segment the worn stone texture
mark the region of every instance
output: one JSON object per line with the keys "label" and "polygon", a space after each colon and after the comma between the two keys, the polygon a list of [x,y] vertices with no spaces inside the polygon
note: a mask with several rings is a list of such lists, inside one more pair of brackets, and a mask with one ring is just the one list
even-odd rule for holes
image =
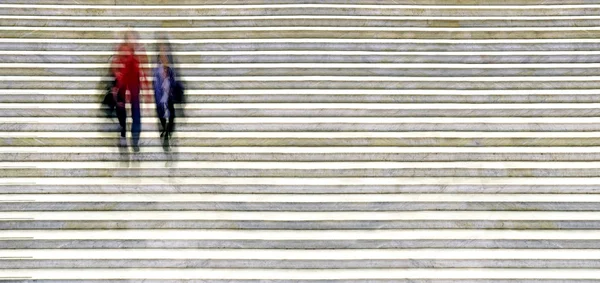
{"label": "worn stone texture", "polygon": [[[0,8],[0,282],[71,282],[110,283],[251,282],[580,283],[600,282],[600,165],[600,130],[599,116],[600,2],[593,0],[298,0],[199,0],[68,0],[4,0]],[[101,103],[111,57],[126,28],[137,28],[153,67],[156,56],[156,36],[167,31],[175,55],[178,79],[185,83],[187,105],[176,105],[177,127],[168,145],[161,140],[153,100],[143,102],[140,152],[119,139],[117,118]],[[128,253],[161,250],[152,258],[131,258]],[[194,199],[169,200],[166,194],[193,194]],[[168,256],[172,249],[182,249],[183,256]],[[401,253],[413,249],[419,252],[416,256]],[[195,258],[187,252],[207,252]]]}

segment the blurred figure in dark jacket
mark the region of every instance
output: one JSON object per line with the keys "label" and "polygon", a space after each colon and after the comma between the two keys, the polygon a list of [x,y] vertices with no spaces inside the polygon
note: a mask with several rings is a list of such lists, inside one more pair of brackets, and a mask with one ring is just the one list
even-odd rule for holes
{"label": "blurred figure in dark jacket", "polygon": [[182,86],[176,79],[173,59],[170,46],[165,36],[159,40],[158,48],[157,65],[154,70],[154,77],[153,82],[154,92],[157,114],[161,124],[161,136],[163,139],[163,146],[168,149],[170,136],[174,130],[176,113],[173,104],[181,102],[182,91]]}
{"label": "blurred figure in dark jacket", "polygon": [[149,89],[149,83],[147,77],[147,72],[144,68],[147,63],[146,53],[142,46],[137,43],[137,34],[131,30],[125,33],[125,40],[117,48],[117,53],[112,62],[112,69],[116,83],[116,95],[115,99],[117,108],[117,114],[121,128],[121,137],[124,141],[126,130],[126,117],[127,115],[125,105],[128,101],[131,105],[132,125],[131,129],[132,137],[132,144],[135,152],[140,150],[138,146],[141,126],[140,93],[142,89]]}

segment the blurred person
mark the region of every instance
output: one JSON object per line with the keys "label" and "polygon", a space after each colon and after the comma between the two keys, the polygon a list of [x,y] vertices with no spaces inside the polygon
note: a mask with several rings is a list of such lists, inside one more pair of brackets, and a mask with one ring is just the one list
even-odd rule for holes
{"label": "blurred person", "polygon": [[139,138],[141,130],[141,122],[140,93],[142,89],[149,89],[149,83],[147,77],[147,73],[144,69],[147,63],[146,53],[143,47],[137,43],[137,35],[135,31],[131,30],[125,32],[124,42],[118,45],[116,54],[111,65],[114,78],[116,83],[114,89],[117,113],[121,130],[121,145],[125,147],[126,143],[125,139],[126,133],[126,122],[127,114],[125,105],[128,101],[131,106],[132,124],[131,128],[132,138],[132,145],[135,152],[139,151]]}
{"label": "blurred person", "polygon": [[160,121],[161,132],[160,136],[163,138],[163,146],[167,151],[169,147],[169,140],[174,130],[176,113],[174,106],[175,103],[181,103],[183,95],[183,86],[176,80],[174,64],[170,46],[165,36],[158,43],[157,65],[154,71],[154,75],[153,84],[157,115]]}

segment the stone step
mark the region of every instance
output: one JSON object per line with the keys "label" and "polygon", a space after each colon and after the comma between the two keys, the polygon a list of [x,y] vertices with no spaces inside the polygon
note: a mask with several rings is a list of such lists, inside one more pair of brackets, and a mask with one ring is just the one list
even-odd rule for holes
{"label": "stone step", "polygon": [[206,5],[161,5],[155,6],[127,5],[126,9],[119,5],[27,5],[3,4],[4,15],[85,16],[207,16],[247,16],[304,15],[383,16],[505,16],[580,16],[587,15],[596,16],[600,8],[597,2],[585,3],[573,3],[569,5],[558,5],[546,2],[537,4],[548,4],[546,5],[513,5],[481,4],[468,6],[460,5],[451,6],[420,3],[417,5],[407,0],[402,3],[389,1],[383,5],[359,2],[351,3],[323,3],[307,2],[282,3],[264,2],[260,4],[244,3],[237,2],[220,5],[216,3]]}
{"label": "stone step", "polygon": [[[499,194],[496,202],[490,194],[472,195],[466,194],[454,196],[447,194],[414,194],[404,197],[393,194],[384,194],[379,197],[364,193],[360,194],[363,198],[350,194],[309,194],[300,192],[289,194],[261,194],[255,195],[247,193],[225,194],[145,194],[139,197],[121,193],[117,194],[93,195],[88,194],[62,195],[58,192],[49,197],[34,195],[8,194],[0,195],[2,203],[2,221],[20,221],[24,220],[47,221],[92,221],[96,220],[133,221],[151,220],[162,221],[172,219],[190,221],[263,221],[273,224],[280,222],[309,222],[364,221],[371,220],[376,222],[397,221],[413,221],[419,225],[417,220],[428,221],[538,221],[545,224],[546,228],[553,227],[553,221],[598,221],[598,199],[596,195],[574,194],[559,194],[555,197],[544,197],[543,195]],[[90,178],[89,179],[100,181],[108,178]]]}
{"label": "stone step", "polygon": [[[249,64],[182,64],[178,66],[178,74],[182,79],[200,77],[219,77],[256,76],[271,77],[284,76],[289,77],[296,76],[300,77],[329,76],[346,76],[383,77],[381,78],[392,77],[439,77],[443,78],[482,77],[524,77],[527,81],[527,77],[575,77],[598,76],[600,64],[497,64],[484,66],[477,64],[416,64],[412,66],[408,64],[347,64],[313,64],[309,63],[287,64],[276,63],[266,64],[251,63]],[[105,76],[110,68],[110,64],[57,64],[30,63],[39,66],[35,67],[28,64],[17,64],[9,63],[9,65],[0,64],[0,76],[47,76],[51,77],[58,76],[91,77]],[[154,68],[154,64],[147,66]],[[148,74],[153,74],[149,69]]]}
{"label": "stone step", "polygon": [[297,147],[280,146],[276,147],[261,146],[253,147],[173,147],[170,152],[165,153],[163,147],[142,147],[139,152],[135,153],[129,149],[122,150],[116,147],[87,147],[83,143],[81,146],[61,147],[36,146],[26,147],[18,147],[14,146],[0,147],[0,161],[92,161],[121,161],[125,159],[133,162],[140,161],[170,161],[173,157],[173,153],[177,153],[177,161],[595,161],[600,160],[600,149],[596,147],[449,147]]}
{"label": "stone step", "polygon": [[[564,89],[556,90],[550,89],[514,90],[458,90],[446,89],[429,90],[407,89],[400,90],[370,89],[360,89],[356,90],[348,89],[186,89],[186,102],[190,104],[227,103],[370,103],[477,103],[600,103],[600,92],[594,89]],[[94,103],[99,107],[104,95],[105,84],[100,84],[94,89],[0,89],[0,103]],[[583,111],[580,115],[584,115],[588,111]]]}
{"label": "stone step", "polygon": [[[319,131],[317,132],[175,132],[170,143],[172,147],[207,146],[344,146],[423,146],[428,147],[445,146],[456,147],[533,146],[600,146],[600,133],[595,132],[426,132],[332,132]],[[16,132],[4,132],[0,140],[0,146],[119,146],[119,134],[115,132],[75,132],[71,131],[49,132]],[[140,146],[162,146],[158,131],[145,131],[141,133]],[[170,157],[176,158],[176,155]]]}
{"label": "stone step", "polygon": [[225,178],[217,177],[195,178],[191,177],[169,178],[155,178],[151,177],[137,178],[108,178],[104,177],[66,178],[53,177],[49,178],[6,178],[0,179],[3,194],[44,193],[181,193],[341,193],[470,193],[476,191],[482,193],[596,193],[600,185],[598,179],[594,177],[571,178],[515,177],[424,177],[402,178],[371,177],[353,178],[348,177],[296,178],[292,177],[282,178],[267,177],[249,178]]}
{"label": "stone step", "polygon": [[[592,51],[597,52],[600,48],[600,40],[594,39],[497,39],[490,40],[464,39],[375,39],[341,38],[336,37],[329,39],[312,38],[309,43],[305,40],[289,38],[231,39],[186,39],[170,40],[173,50],[178,52],[257,51],[304,51],[324,51],[335,52],[352,51],[375,52],[434,52],[440,55],[444,52],[538,52]],[[0,38],[0,51],[50,51],[73,52],[73,56],[80,52],[107,52],[109,56],[114,52],[116,45],[120,43],[122,39],[74,39],[12,38]],[[152,39],[143,39],[138,42],[147,46],[147,51],[152,52],[158,40]]]}
{"label": "stone step", "polygon": [[[0,262],[3,269],[65,268],[195,268],[225,268],[258,269],[272,268],[279,269],[338,269],[347,268],[351,269],[364,268],[414,268],[419,266],[433,268],[582,268],[600,268],[600,260],[592,259],[380,259],[350,260],[276,260],[212,259],[132,259],[126,260],[112,259],[7,259]],[[450,281],[446,280],[443,282],[473,282],[468,280],[462,281]],[[527,282],[529,281],[518,279],[514,282]],[[37,280],[37,282],[49,282],[44,280]],[[157,282],[159,281],[146,280],[146,282]],[[159,282],[171,282],[166,279]],[[409,282],[407,281],[393,280],[397,282]]]}
{"label": "stone step", "polygon": [[75,239],[47,240],[39,239],[35,240],[27,239],[0,239],[0,248],[7,249],[54,249],[64,247],[86,249],[95,248],[99,249],[148,248],[185,248],[189,249],[206,248],[232,248],[236,249],[251,248],[282,249],[365,249],[396,248],[482,248],[486,249],[525,248],[533,250],[538,249],[557,249],[557,253],[562,249],[596,249],[599,242],[598,240],[572,240],[550,239],[508,240],[502,239],[482,240],[478,239],[464,240],[430,240],[426,239],[412,240],[279,240],[198,240],[191,239],[183,240],[156,240],[152,239],[136,240],[93,240]]}
{"label": "stone step", "polygon": [[[138,5],[163,5],[168,4],[173,6],[188,5],[217,5],[224,3],[216,0],[204,0],[200,2],[193,0],[170,0],[167,2],[163,0],[77,0],[77,2],[71,1],[66,3],[59,0],[35,0],[38,5],[66,4],[91,5],[119,5],[123,6]],[[460,7],[464,5],[553,5],[582,4],[595,4],[595,1],[587,0],[546,0],[542,1],[538,0],[512,0],[508,1],[488,0],[475,0],[463,1],[459,3],[451,0],[429,0],[420,2],[423,5],[444,5]],[[282,4],[354,4],[401,5],[411,5],[415,2],[408,0],[325,0],[321,1],[307,0],[278,0],[277,3]],[[226,3],[234,5],[245,4],[252,4],[256,5],[273,4],[273,1],[255,0],[248,1],[246,0],[231,0]],[[7,0],[2,3],[11,4],[31,4],[31,1],[21,0]]]}
{"label": "stone step", "polygon": [[[154,39],[157,34],[166,33],[173,39],[249,39],[254,38],[259,39],[263,38],[284,39],[316,39],[339,38],[339,33],[344,33],[345,38],[368,39],[447,39],[451,40],[462,39],[479,39],[483,40],[504,39],[595,39],[600,36],[600,29],[596,27],[539,27],[523,28],[519,27],[505,28],[401,28],[376,27],[353,27],[255,27],[239,28],[235,27],[219,28],[137,28],[141,39]],[[81,28],[73,27],[69,28],[61,27],[0,27],[0,30],[6,38],[49,39],[114,39],[119,37],[127,28]]]}
{"label": "stone step", "polygon": [[[599,118],[591,117],[441,117],[331,117],[192,117],[178,118],[178,129],[182,131],[225,132],[271,132],[275,131],[288,132],[399,132],[434,131],[490,131],[526,132],[599,131]],[[83,132],[95,131],[102,132],[116,132],[120,130],[119,126],[115,119],[94,117],[4,117],[4,124],[0,125],[0,131],[9,132],[17,130],[21,132],[36,131],[46,132],[50,131]],[[157,118],[142,118],[142,127],[147,131],[157,131],[160,124]]]}
{"label": "stone step", "polygon": [[[542,90],[571,89],[599,89],[598,76],[543,76],[525,77],[521,76],[513,77],[406,77],[360,76],[305,76],[299,77],[275,76],[223,76],[221,77],[182,77],[181,79],[186,85],[187,89],[219,90],[228,89],[320,89],[353,89],[357,90],[388,89],[393,89],[397,92],[428,89],[437,90],[519,90],[527,89]],[[0,89],[103,89],[105,84],[110,78],[106,77],[40,76],[1,76],[0,81]]]}
{"label": "stone step", "polygon": [[[320,117],[484,117],[592,117],[600,115],[600,103],[536,103],[520,104],[516,103],[506,104],[471,104],[445,103],[419,104],[413,103],[407,104],[351,103],[200,103],[190,103],[183,105],[175,105],[177,117]],[[108,107],[94,103],[46,103],[42,106],[38,103],[0,103],[1,117],[102,117],[107,115]],[[156,105],[143,103],[141,106],[144,117],[155,115]],[[129,116],[130,114],[130,105],[126,105]]]}
{"label": "stone step", "polygon": [[[597,280],[600,270],[592,268],[554,268],[467,268],[463,269],[449,268],[392,268],[370,269],[366,268],[350,269],[273,269],[193,268],[133,268],[129,269],[102,268],[84,269],[32,269],[28,270],[16,269],[10,269],[0,270],[0,277],[16,280],[62,280],[85,280],[89,282],[98,282],[102,280],[118,278],[122,280],[139,280],[143,277],[146,282],[177,282],[195,280],[190,282],[198,282],[216,278],[233,282],[247,282],[251,279],[271,281],[325,280],[335,282],[347,282],[352,278],[359,278],[370,281],[374,280],[387,281],[391,279],[397,282],[425,282],[437,278],[462,278],[458,280],[454,279],[444,280],[446,282],[487,282],[489,277],[504,279],[504,282],[549,282],[561,280],[573,280],[586,279],[590,282]],[[148,279],[160,279],[160,281],[153,281]],[[217,282],[215,279],[207,282]],[[524,281],[523,277],[529,279]]]}
{"label": "stone step", "polygon": [[516,17],[484,16],[474,17],[452,16],[365,16],[323,15],[289,16],[285,15],[263,16],[223,16],[219,15],[207,16],[182,16],[172,15],[165,17],[103,16],[14,16],[0,15],[0,26],[7,27],[111,27],[119,28],[126,27],[175,27],[179,28],[198,27],[293,27],[297,26],[316,27],[341,27],[348,26],[371,27],[476,27],[594,27],[600,25],[600,17],[590,16],[556,16]]}
{"label": "stone step", "polygon": [[146,161],[138,162],[134,161],[96,162],[49,162],[2,162],[0,165],[5,177],[411,177],[451,177],[455,176],[472,177],[528,177],[533,176],[556,177],[595,177],[600,167],[600,163],[591,161],[577,162],[491,162],[487,161],[455,162],[299,162],[213,162],[196,161],[158,162]]}
{"label": "stone step", "polygon": [[[483,51],[463,52],[397,52],[343,51],[275,51],[192,51],[174,52],[178,70],[183,67],[179,64],[216,64],[233,63],[237,64],[278,63],[343,63],[400,64],[487,64],[483,67],[492,68],[496,64],[572,64],[595,63],[600,61],[600,51],[541,51],[487,52]],[[63,64],[67,63],[94,64],[107,64],[115,53],[111,51],[88,51],[74,52],[52,51],[33,51],[29,52],[17,51],[0,51],[0,59],[0,63],[28,63]],[[151,51],[146,53],[153,61],[157,52]],[[149,44],[148,49],[154,49]]]}
{"label": "stone step", "polygon": [[[227,229],[234,227],[241,230],[264,229],[316,230],[321,229],[466,229],[512,229],[547,229],[551,227],[555,229],[599,229],[600,221],[565,220],[561,221],[554,220],[550,222],[537,220],[527,221],[499,220],[450,220],[389,221],[368,220],[360,221],[296,221],[272,222],[260,220],[254,221],[189,220],[70,220],[66,221],[56,220],[0,220],[0,231],[4,230],[21,229],[25,230],[30,229],[58,230],[63,229],[149,229]],[[106,247],[99,245],[91,248],[102,249]],[[0,266],[8,261],[4,259],[0,262]]]}

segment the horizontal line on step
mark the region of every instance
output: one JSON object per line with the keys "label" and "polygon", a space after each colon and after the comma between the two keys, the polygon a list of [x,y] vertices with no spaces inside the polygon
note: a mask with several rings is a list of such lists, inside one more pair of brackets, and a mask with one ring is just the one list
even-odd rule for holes
{"label": "horizontal line on step", "polygon": [[[473,96],[498,95],[506,96],[515,95],[600,95],[600,89],[531,89],[503,90],[493,89],[471,90],[437,89],[350,89],[186,89],[186,95],[279,95],[366,95],[450,95]],[[25,94],[48,95],[99,95],[104,94],[104,90],[94,89],[0,89],[0,95],[21,95]],[[152,93],[152,91],[148,90],[141,93]]]}
{"label": "horizontal line on step", "polygon": [[[420,124],[531,124],[600,124],[600,117],[458,117],[403,117],[399,118],[381,117],[219,117],[215,118],[207,117],[185,117],[177,119],[179,124],[184,124],[188,123],[193,124],[411,124],[415,123]],[[89,117],[2,117],[3,123],[22,124],[95,124],[116,123],[113,119],[109,118]],[[154,117],[150,118],[142,118],[142,123],[158,123],[158,119]]]}
{"label": "horizontal line on step", "polygon": [[[414,44],[433,44],[437,43],[446,44],[496,44],[500,43],[509,44],[534,44],[547,43],[551,44],[564,43],[600,43],[600,39],[591,38],[553,39],[363,39],[359,38],[355,39],[347,38],[342,39],[338,38],[288,38],[248,39],[171,39],[167,41],[163,40],[149,39],[139,39],[138,43],[149,44],[168,42],[172,44],[226,43],[230,44],[237,43],[310,43],[365,43],[388,44],[392,43],[401,44],[413,43]],[[48,39],[40,38],[0,38],[0,43],[51,43],[55,44],[60,43],[76,44],[81,43],[91,44],[95,43],[114,44],[122,43],[121,39],[75,39],[52,38]]]}
{"label": "horizontal line on step", "polygon": [[[252,55],[326,55],[347,56],[362,55],[385,56],[482,56],[541,56],[564,55],[572,55],[587,56],[600,55],[600,51],[591,50],[583,51],[542,51],[544,50],[536,51],[437,51],[433,52],[423,51],[408,51],[404,52],[400,51],[396,52],[392,51],[349,51],[337,50],[333,51],[323,50],[291,50],[279,51],[275,50],[241,51],[175,51],[170,54],[177,56],[190,56],[227,55],[231,56]],[[57,55],[72,56],[76,55],[97,56],[111,56],[119,53],[114,51],[64,51],[56,50],[52,51],[42,50],[0,50],[0,55],[27,55],[44,56]],[[157,55],[158,52],[152,51],[147,51],[145,55]]]}
{"label": "horizontal line on step", "polygon": [[[404,153],[433,153],[437,154],[448,153],[466,153],[470,154],[487,153],[502,154],[500,153],[537,154],[570,153],[583,153],[587,154],[600,153],[600,147],[595,146],[577,147],[545,147],[541,146],[531,147],[443,147],[382,147],[378,146],[370,147],[353,146],[309,147],[271,146],[238,147],[234,146],[222,147],[199,147],[187,146],[173,148],[173,152],[184,153],[217,153],[240,154],[259,154],[263,153],[272,154],[329,154],[342,153],[346,154],[361,153],[381,153],[385,154]],[[36,146],[26,147],[6,146],[0,148],[0,153],[51,154],[83,154],[87,153],[102,154],[109,154],[122,153],[122,150],[115,147],[108,147],[96,146],[92,147],[86,146],[54,147],[48,146],[34,147]],[[140,147],[140,153],[163,153],[164,149],[161,147]]]}
{"label": "horizontal line on step", "polygon": [[[287,69],[302,68],[306,69],[339,68],[346,68],[363,69],[367,68],[380,69],[487,69],[507,69],[514,68],[537,69],[559,69],[582,68],[592,68],[596,69],[600,68],[600,63],[536,63],[514,64],[495,63],[485,64],[467,64],[445,63],[215,63],[203,63],[199,64],[193,63],[176,64],[178,69],[237,69],[241,68],[256,69]],[[16,68],[49,69],[53,68],[76,69],[107,69],[118,66],[105,63],[0,63],[0,68]],[[150,68],[155,68],[157,64],[145,64],[141,67]]]}
{"label": "horizontal line on step", "polygon": [[549,20],[595,20],[600,19],[600,16],[580,15],[576,16],[570,15],[540,16],[384,16],[362,15],[351,16],[343,15],[325,15],[296,14],[292,15],[268,15],[232,16],[80,16],[46,15],[42,16],[34,15],[0,15],[0,20],[4,19],[15,20],[46,20],[46,21],[59,20],[107,21],[131,20],[140,21],[196,21],[210,20],[214,21],[225,20],[256,20],[271,19],[275,20],[282,19],[316,19],[367,20],[447,20],[470,21],[501,20],[511,21],[514,20],[528,21]]}
{"label": "horizontal line on step", "polygon": [[[508,82],[531,82],[529,81],[539,82],[600,81],[600,76],[510,76],[476,77],[416,77],[366,76],[183,76],[178,78],[185,82],[219,82],[223,81],[230,82],[247,82],[245,81],[260,82],[301,81],[307,82],[310,81],[345,81],[350,82],[364,81],[407,82]],[[37,81],[56,81],[79,82],[106,82],[114,79],[110,77],[86,76],[0,76],[0,81],[6,81],[10,82],[21,81],[26,81],[30,82]],[[151,81],[153,80],[150,76],[147,80]]]}
{"label": "horizontal line on step", "polygon": [[[263,110],[295,109],[302,110],[308,109],[323,110],[329,109],[342,110],[401,110],[424,109],[464,110],[487,109],[503,110],[520,109],[596,109],[600,108],[600,103],[188,103],[182,105],[177,103],[174,107],[177,109],[220,110],[242,110],[246,109]],[[44,110],[57,109],[100,110],[106,108],[98,103],[0,103],[0,109],[40,109]],[[142,103],[141,108],[155,108],[155,103]],[[127,107],[131,107],[128,103]]]}
{"label": "horizontal line on step", "polygon": [[123,166],[121,161],[86,161],[82,162],[72,161],[42,161],[38,162],[20,161],[13,162],[0,162],[0,169],[67,169],[71,170],[86,169],[138,170],[145,169],[214,169],[233,170],[237,169],[274,170],[341,170],[364,169],[503,169],[507,170],[514,169],[596,169],[600,169],[600,161],[566,161],[476,161],[444,162],[402,162],[350,161],[327,162],[317,161],[304,161],[300,162],[288,161],[277,161],[273,162],[263,161],[221,161],[129,161],[128,166]]}
{"label": "horizontal line on step", "polygon": [[430,259],[434,260],[441,259],[537,259],[541,261],[552,259],[600,259],[599,250],[581,249],[566,249],[559,251],[551,249],[458,249],[446,248],[444,249],[309,249],[305,250],[295,249],[291,250],[287,249],[112,249],[108,250],[94,249],[24,249],[4,250],[0,251],[0,258],[61,259],[128,259],[132,260],[143,259],[216,259],[297,260],[383,260]]}
{"label": "horizontal line on step", "polygon": [[5,230],[1,232],[7,237],[31,237],[37,240],[80,239],[97,240],[120,240],[131,239],[148,240],[152,239],[163,240],[216,240],[301,240],[309,241],[360,240],[425,240],[448,239],[481,240],[485,239],[508,240],[600,240],[600,230],[550,230],[546,229],[540,230],[531,229],[523,230],[507,230],[491,229],[487,230],[475,229],[397,229],[375,230],[256,230],[220,229],[153,229],[91,230],[78,230]]}
{"label": "horizontal line on step", "polygon": [[[556,139],[560,138],[564,139],[581,138],[600,138],[600,132],[499,132],[495,131],[485,132],[466,132],[437,131],[433,132],[177,132],[173,133],[173,137],[178,138],[255,138],[259,139],[264,138],[308,138],[312,139],[317,138],[325,138],[329,139],[342,138],[461,138],[468,139],[491,138],[507,139],[510,138],[539,138]],[[2,138],[117,138],[118,134],[115,132],[2,132]],[[141,132],[141,138],[156,138],[160,134],[157,132]]]}
{"label": "horizontal line on step", "polygon": [[123,32],[132,29],[139,32],[206,32],[229,31],[233,32],[246,31],[385,31],[408,32],[429,32],[433,31],[448,32],[475,32],[487,31],[491,32],[496,31],[551,31],[555,32],[574,31],[599,31],[600,27],[539,27],[535,26],[531,27],[371,27],[353,26],[335,27],[327,26],[280,26],[258,27],[158,27],[138,27],[134,28],[126,27],[59,27],[37,26],[0,26],[0,31],[67,31],[74,32],[78,31],[113,32]]}
{"label": "horizontal line on step", "polygon": [[[212,202],[277,203],[391,203],[395,202],[404,203],[469,203],[473,202],[488,203],[541,203],[545,202],[558,203],[591,203],[600,202],[600,194],[485,194],[481,193],[467,194],[452,193],[444,194],[374,194],[370,193],[350,194],[328,194],[324,193],[312,194],[303,193],[293,194],[246,194],[242,193],[228,194],[199,193],[163,194],[141,194],[119,193],[117,194],[0,194],[0,201],[5,202],[60,203],[100,203],[104,202],[113,203],[141,202],[142,203],[197,202],[201,203]],[[522,219],[546,219],[565,220],[574,219],[589,220],[600,219],[600,212],[550,212],[528,211],[484,211],[480,212],[468,211],[424,212],[379,212],[372,214],[374,218],[388,219],[401,219],[408,220],[412,217],[423,219],[433,219],[437,217],[454,220],[467,219],[488,219],[510,219],[515,220]],[[341,219],[359,219],[363,212],[341,212],[329,214],[333,212],[290,212],[286,215],[275,212],[249,212],[198,211],[194,212],[181,212],[181,218],[189,214],[190,219],[211,219],[215,217],[222,219],[250,219],[259,220],[263,217],[273,220],[293,218],[295,214],[299,217],[337,217]],[[116,217],[120,219],[138,219],[135,217],[166,217],[180,213],[167,211],[153,212],[133,212],[129,213],[115,212],[59,212],[46,211],[42,212],[0,212],[0,218],[32,218],[44,220],[61,219],[62,215],[76,219],[90,219],[97,216]]]}
{"label": "horizontal line on step", "polygon": [[594,186],[600,185],[600,177],[479,177],[324,177],[320,178],[290,177],[207,177],[200,178],[190,177],[167,178],[153,177],[124,178],[120,177],[92,177],[74,178],[64,177],[26,178],[0,178],[0,186],[31,185],[60,185],[64,186],[77,185],[272,185],[287,186],[292,185],[299,186],[357,186],[414,185],[495,185],[515,185],[538,186],[544,185],[565,186],[585,185]]}
{"label": "horizontal line on step", "polygon": [[429,9],[460,10],[464,9],[473,10],[526,10],[549,9],[579,9],[600,8],[600,5],[594,4],[566,4],[544,5],[386,5],[352,4],[249,4],[237,5],[233,4],[227,5],[80,5],[22,4],[0,4],[0,8],[25,8],[48,9],[85,9],[130,10],[140,9],[141,10],[178,10],[201,9],[248,9],[271,8],[354,8],[377,9],[389,10],[402,9]]}

